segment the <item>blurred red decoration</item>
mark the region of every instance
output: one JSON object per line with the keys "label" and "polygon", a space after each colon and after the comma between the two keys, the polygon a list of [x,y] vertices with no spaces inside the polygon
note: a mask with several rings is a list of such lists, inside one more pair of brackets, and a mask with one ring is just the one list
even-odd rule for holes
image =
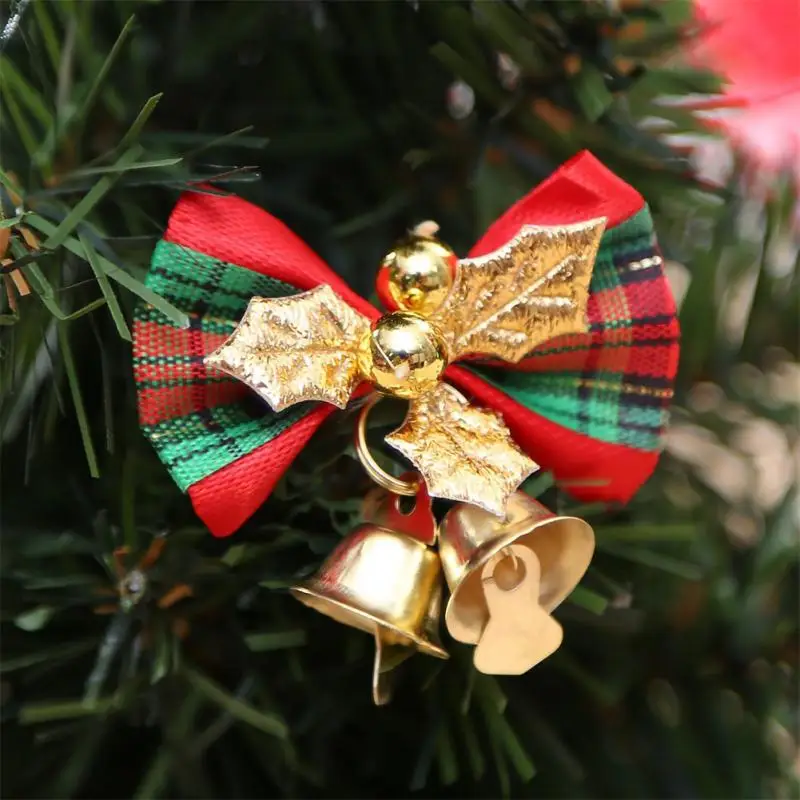
{"label": "blurred red decoration", "polygon": [[695,0],[696,15],[704,30],[698,41],[693,54],[702,64],[723,76],[726,81],[724,101],[712,105],[726,110],[713,114],[714,123],[722,128],[736,149],[743,153],[752,168],[759,172],[790,168],[800,181],[800,0]]}

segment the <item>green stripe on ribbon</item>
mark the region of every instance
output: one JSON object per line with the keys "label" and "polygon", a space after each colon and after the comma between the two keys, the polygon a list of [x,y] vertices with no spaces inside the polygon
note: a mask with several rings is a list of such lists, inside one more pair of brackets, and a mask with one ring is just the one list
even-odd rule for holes
{"label": "green stripe on ribbon", "polygon": [[218,406],[201,413],[194,413],[151,426],[143,425],[142,429],[153,444],[159,456],[182,491],[186,490],[192,485],[273,440],[310,411],[313,405],[302,404],[277,414],[265,406],[265,416],[253,418],[237,405]]}
{"label": "green stripe on ribbon", "polygon": [[[528,409],[567,428],[606,442],[625,445],[648,451],[660,450],[666,403],[657,399],[645,405],[637,395],[646,394],[648,389],[637,392],[636,377],[608,371],[596,371],[588,367],[585,372],[573,369],[544,373],[515,371],[511,368],[465,366]],[[647,309],[632,309],[621,278],[630,267],[631,262],[657,254],[651,215],[647,207],[620,225],[605,232],[594,267],[590,293],[618,292],[618,303],[605,306],[605,318],[592,321],[592,331],[636,328],[639,318],[646,315]],[[542,348],[541,353],[553,354],[586,351],[585,347]],[[635,350],[637,346],[635,341],[619,345]],[[651,279],[661,278],[661,271]],[[633,389],[622,382],[634,384]]]}
{"label": "green stripe on ribbon", "polygon": [[210,312],[207,316],[219,318],[234,323],[241,317],[250,299],[255,296],[268,297],[281,297],[299,293],[294,286],[248,269],[219,260],[174,243],[162,240],[156,245],[146,282],[147,286],[177,305],[183,310],[189,311],[199,303],[207,304]]}
{"label": "green stripe on ribbon", "polygon": [[273,440],[308,413],[315,405],[306,402],[276,414],[253,394],[252,401],[218,405],[178,416],[170,416],[176,403],[196,408],[193,396],[213,397],[211,390],[235,379],[217,373],[207,374],[201,362],[202,356],[213,348],[206,338],[230,335],[252,297],[285,297],[299,292],[294,286],[162,239],[156,246],[146,284],[189,315],[193,325],[189,331],[175,327],[166,317],[151,306],[142,303],[137,307],[135,317],[135,363],[141,375],[137,382],[140,405],[147,404],[149,415],[164,420],[156,425],[142,425],[142,429],[182,491]]}

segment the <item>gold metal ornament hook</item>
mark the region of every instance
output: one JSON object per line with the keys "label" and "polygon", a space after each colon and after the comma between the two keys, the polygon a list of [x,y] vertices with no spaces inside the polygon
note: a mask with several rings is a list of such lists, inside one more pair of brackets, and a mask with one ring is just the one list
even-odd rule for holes
{"label": "gold metal ornament hook", "polygon": [[355,447],[359,460],[370,478],[379,485],[390,492],[404,496],[416,496],[420,485],[419,479],[409,481],[396,478],[381,468],[370,452],[366,439],[366,428],[368,415],[377,402],[382,398],[377,393],[367,401],[360,412],[356,426]]}

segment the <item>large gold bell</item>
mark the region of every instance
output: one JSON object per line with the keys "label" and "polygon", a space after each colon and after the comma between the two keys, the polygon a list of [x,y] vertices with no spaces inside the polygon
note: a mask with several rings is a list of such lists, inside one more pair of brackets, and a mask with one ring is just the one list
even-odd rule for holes
{"label": "large gold bell", "polygon": [[523,545],[533,551],[539,563],[540,574],[538,588],[539,606],[547,612],[551,611],[569,595],[587,570],[593,554],[595,541],[593,530],[585,521],[575,517],[558,516],[523,492],[517,492],[510,499],[506,518],[502,519],[474,506],[459,503],[446,514],[439,527],[439,554],[451,594],[445,612],[445,622],[450,635],[457,640],[470,644],[478,643],[490,617],[484,588],[484,569],[506,551],[511,553]]}
{"label": "large gold bell", "polygon": [[290,590],[298,600],[337,621],[375,635],[376,655],[373,677],[373,698],[378,705],[388,701],[388,687],[384,679],[392,664],[417,650],[439,658],[449,658],[438,639],[442,589],[440,561],[436,553],[414,538],[368,522],[360,526],[350,534],[333,550],[314,577]]}

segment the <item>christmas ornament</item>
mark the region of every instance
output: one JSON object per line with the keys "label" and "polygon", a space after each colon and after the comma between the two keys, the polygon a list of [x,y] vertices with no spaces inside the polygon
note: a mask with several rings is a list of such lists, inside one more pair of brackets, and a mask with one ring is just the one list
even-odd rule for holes
{"label": "christmas ornament", "polygon": [[[135,328],[135,368],[142,428],[213,534],[230,535],[265,501],[277,481],[323,420],[356,397],[362,404],[356,427],[356,450],[369,475],[382,487],[365,501],[362,525],[340,543],[314,577],[292,589],[301,602],[375,637],[374,700],[387,701],[394,667],[417,650],[446,658],[436,632],[444,577],[451,591],[444,617],[452,636],[475,645],[477,668],[510,674],[526,670],[558,647],[562,632],[549,613],[576,586],[594,550],[592,528],[578,519],[557,517],[518,491],[519,484],[541,464],[579,499],[626,502],[653,469],[658,457],[678,356],[676,312],[643,198],[585,152],[569,162],[497,220],[464,260],[435,239],[436,227],[426,223],[387,256],[378,272],[378,293],[389,312],[382,314],[354,292],[275,218],[237,198],[194,192],[182,197],[155,252],[147,283],[190,316],[189,329],[176,328],[152,306],[139,306]],[[380,468],[366,442],[367,417],[379,398],[388,395],[408,400],[406,421],[385,440],[413,463],[414,472],[398,478]],[[457,502],[438,526],[431,510],[430,495]],[[414,498],[412,512],[399,507],[399,494]]]}
{"label": "christmas ornament", "polygon": [[397,495],[369,495],[364,502],[363,516],[367,521],[342,540],[311,579],[292,588],[293,595],[306,605],[344,624],[372,634],[375,639],[375,656],[373,674],[373,700],[378,705],[386,704],[391,696],[390,671],[416,651],[444,659],[449,658],[439,639],[442,592],[441,567],[437,553],[419,537],[419,531],[436,527],[429,501],[424,491],[415,507],[416,516],[402,514],[392,501]]}
{"label": "christmas ornament", "polygon": [[404,399],[415,399],[427,393],[436,387],[448,361],[448,351],[443,337],[436,326],[421,316],[411,312],[398,311],[382,317],[359,342],[359,369],[361,378],[371,381],[378,391]]}
{"label": "christmas ornament", "polygon": [[[446,514],[439,527],[438,548],[450,594],[445,613],[446,629],[455,640],[480,645],[475,655],[477,668],[495,667],[506,658],[495,645],[490,647],[484,639],[496,640],[501,630],[506,630],[505,640],[510,643],[537,624],[545,631],[554,630],[552,624],[543,621],[573,590],[587,570],[593,554],[595,539],[591,526],[580,518],[557,516],[522,492],[516,492],[509,501],[507,518],[500,520],[482,509],[459,503]],[[523,611],[524,620],[517,620],[516,616]],[[480,651],[493,655],[478,657]]]}

